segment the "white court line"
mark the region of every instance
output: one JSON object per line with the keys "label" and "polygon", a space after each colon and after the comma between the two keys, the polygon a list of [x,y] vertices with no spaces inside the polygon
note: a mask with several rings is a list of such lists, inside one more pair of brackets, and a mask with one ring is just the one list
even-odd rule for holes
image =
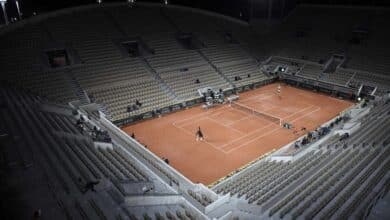
{"label": "white court line", "polygon": [[[266,125],[250,132],[245,135],[228,142],[228,143],[222,145],[221,147],[222,149],[226,146],[234,142],[245,138],[263,129],[270,127],[271,125],[275,125],[271,123],[270,123]],[[231,128],[230,126],[229,128]]]}
{"label": "white court line", "polygon": [[291,122],[293,122],[297,121],[297,120],[302,118],[315,112],[319,111],[321,109],[322,108],[317,106],[317,109],[316,109],[301,116],[297,118],[292,120]]}
{"label": "white court line", "polygon": [[262,100],[267,99],[275,95],[276,94],[274,94],[270,91],[268,92],[272,94],[265,96],[263,95],[269,91],[265,91],[265,93],[260,93],[262,94],[252,96],[248,98],[242,99],[242,101],[253,100],[253,99],[258,100]]}
{"label": "white court line", "polygon": [[301,112],[311,108],[313,107],[317,107],[318,109],[318,106],[310,105],[309,106],[302,109],[287,116],[281,119],[284,120],[287,118],[289,118]]}
{"label": "white court line", "polygon": [[252,114],[242,111],[241,110],[232,108],[232,110],[240,112],[243,112],[249,115],[248,117],[254,117],[259,119],[265,122],[270,123],[271,123],[271,122],[265,119],[261,118],[260,117],[253,114]]}
{"label": "white court line", "polygon": [[[253,116],[255,116],[255,115],[242,111],[232,108],[229,104],[229,109],[242,113],[244,113],[250,116],[245,116],[244,118],[238,119],[234,121],[233,121],[230,123],[225,124],[226,126],[230,126],[235,123],[240,121],[244,120]],[[260,111],[265,113],[268,114],[267,112],[264,112],[270,109],[274,108],[275,107],[271,107],[264,110],[258,110],[260,113]],[[248,107],[249,107],[256,110],[255,108],[248,105]],[[263,118],[262,120],[264,120]],[[269,122],[268,120],[267,122]]]}
{"label": "white court line", "polygon": [[[182,121],[186,121],[206,114],[210,114],[207,109],[206,111],[192,116],[184,119],[173,122],[174,125],[181,123]],[[272,96],[274,96],[274,94],[272,94],[268,96],[260,98],[256,98],[265,94],[263,92],[262,94],[254,96],[252,96],[248,98],[242,100],[242,101],[254,99],[261,100],[266,99]],[[218,115],[224,113],[224,111],[220,111],[229,107],[228,104],[224,104],[226,105],[222,107],[216,110],[215,110],[211,113],[211,115],[216,114]],[[267,90],[264,92],[269,92],[272,90]],[[187,124],[186,122],[185,124]]]}
{"label": "white court line", "polygon": [[[228,151],[223,150],[224,147],[230,144],[247,137],[261,130],[273,125],[273,123],[259,117],[256,117],[261,120],[270,123],[248,133],[244,136],[242,136],[230,141],[229,142],[218,147],[212,143],[205,140],[204,142],[212,147],[217,150],[225,154],[231,153],[231,152],[243,147],[247,144],[252,142],[271,133],[272,133],[281,128],[279,127],[267,132],[262,135],[244,143]],[[244,133],[230,126],[238,121],[244,120],[244,119],[252,117],[254,115],[249,114],[249,116],[240,119],[226,125],[214,119],[213,119],[206,115],[209,114],[212,116],[215,115],[217,116],[223,113],[228,106],[224,106],[210,113],[207,111],[201,113],[182,120],[176,121],[172,123],[173,126],[184,131],[188,135],[193,136],[190,132],[184,128],[175,124],[192,119],[197,118],[200,120],[209,119],[217,123],[230,129],[235,129],[237,132]],[[266,99],[273,96],[276,96],[273,91],[274,90],[264,91],[272,93],[267,96],[257,95],[259,96],[252,96],[250,98],[244,99],[241,101],[254,100],[252,99],[261,100]],[[291,121],[292,122],[296,121],[308,115],[320,110],[322,108],[317,106],[316,105],[317,109],[307,113]],[[292,116],[297,114],[315,105],[311,105],[304,108],[285,117],[286,118],[292,117]],[[181,126],[184,126],[191,123],[185,123]],[[236,111],[240,111],[239,110],[231,108]],[[276,107],[270,108],[266,110],[268,110]],[[199,116],[203,116],[199,118]],[[261,98],[258,97],[262,96]],[[244,112],[247,114],[249,113]]]}
{"label": "white court line", "polygon": [[[266,122],[270,124],[268,124],[266,125],[250,132],[245,135],[232,140],[227,143],[224,144],[219,146],[219,147],[210,142],[204,141],[205,142],[210,145],[216,149],[220,151],[222,151],[226,154],[227,151],[223,150],[223,147],[232,143],[238,140],[240,140],[254,133],[270,126],[270,125],[274,125],[272,123],[264,119],[257,117],[257,118]],[[191,136],[193,135],[187,130],[181,126],[175,125],[177,124],[172,123],[173,126],[182,130],[187,134]],[[210,119],[221,125],[229,129],[233,129],[236,130],[236,129],[229,126],[224,125],[224,124],[212,119]],[[197,119],[200,120],[198,121],[209,118],[207,117],[209,116],[204,116]],[[240,110],[234,109],[231,110],[239,111]],[[252,115],[251,115],[248,117],[256,117]],[[242,132],[238,131],[242,134],[244,133]],[[189,124],[191,123],[187,123],[185,124]]]}
{"label": "white court line", "polygon": [[[320,92],[314,94],[318,95],[332,99],[339,102],[344,102],[345,100],[340,99],[336,97],[334,97],[324,94]],[[298,91],[299,94],[310,98],[312,98],[310,99],[316,98],[314,97],[310,94],[308,94],[301,92]],[[313,93],[315,92],[312,91],[308,91]]]}
{"label": "white court line", "polygon": [[[187,121],[194,118],[208,114],[210,114],[206,109],[206,111],[203,112],[189,117],[181,120],[176,120],[178,121],[173,122],[173,124],[177,124],[183,121]],[[228,107],[226,106],[222,106],[222,107],[213,111],[213,113],[210,113],[212,114],[216,112],[218,112]]]}
{"label": "white court line", "polygon": [[[256,117],[256,116],[245,112],[247,114],[249,114],[249,117],[255,117],[258,119],[263,121],[264,122],[269,123],[264,126],[260,127],[259,128],[252,131],[248,133],[244,136],[242,136],[233,140],[232,140],[225,144],[221,145],[221,148],[224,148],[225,146],[230,144],[238,140],[244,139],[245,138],[259,131],[272,125],[273,125],[273,123],[265,119],[259,118],[261,117]],[[232,110],[236,111],[243,112],[237,109],[232,108]],[[227,126],[230,128],[231,128],[231,126]]]}
{"label": "white court line", "polygon": [[213,121],[217,123],[218,124],[223,126],[234,130],[240,133],[241,134],[246,134],[243,132],[238,130],[238,129],[230,127],[227,126],[222,123],[221,123],[214,119],[207,117],[208,119]]}
{"label": "white court line", "polygon": [[[209,145],[213,147],[215,149],[225,154],[227,154],[225,150],[224,152],[224,150],[219,148],[213,144],[208,142],[209,141],[204,140],[203,142],[204,142]],[[190,136],[195,137],[195,134],[191,134],[190,132],[183,128],[175,125],[174,123],[173,126],[179,129],[180,129],[186,134]],[[205,138],[206,140],[206,137]]]}
{"label": "white court line", "polygon": [[229,127],[234,124],[243,120],[247,119],[254,116],[250,115],[248,116],[246,116],[240,119],[234,121],[230,123],[225,124],[225,126]]}
{"label": "white court line", "polygon": [[[258,117],[259,119],[264,121],[270,123],[265,126],[259,128],[248,133],[244,136],[239,137],[228,142],[218,147],[212,143],[205,141],[207,143],[220,151],[227,152],[223,150],[223,147],[236,141],[246,137],[262,129],[271,125],[271,123],[271,122],[265,120]],[[238,131],[238,130],[229,126],[226,125],[216,120],[212,119],[207,116],[205,116],[197,118],[197,121],[202,121],[200,120],[208,119],[212,120],[221,125],[229,129],[232,129]],[[182,127],[186,126],[188,124],[194,123],[193,122],[192,120],[191,122],[185,123],[180,126],[175,123],[172,123],[173,126],[184,131],[185,131],[185,133],[191,136],[193,135],[186,129]],[[255,117],[252,115],[250,113],[248,117]],[[242,111],[237,110],[232,108],[232,110],[242,112]],[[203,114],[199,114],[195,116],[199,116]],[[244,134],[244,132],[239,131],[242,134]],[[193,118],[195,117],[190,117]]]}
{"label": "white court line", "polygon": [[[229,153],[234,150],[241,148],[250,143],[251,143],[256,140],[260,138],[265,136],[267,133],[267,136],[269,132],[266,132],[266,133],[262,135],[244,143],[235,148],[231,149],[232,150],[226,151]],[[317,106],[317,109],[316,109],[301,116],[291,121],[292,122],[293,122],[308,115],[313,113],[319,111],[321,108]],[[283,129],[280,127],[277,128],[270,131],[272,131],[273,132],[279,129]]]}
{"label": "white court line", "polygon": [[[214,143],[207,141],[206,135],[204,135],[204,140],[202,141],[216,149],[217,150],[226,154],[226,151],[214,144]],[[180,129],[182,130],[188,135],[192,136],[191,132],[189,131],[185,128],[175,125],[174,125],[175,127]],[[206,119],[207,115],[206,117],[202,117],[202,121],[204,119]],[[225,125],[219,124],[223,126]]]}
{"label": "white court line", "polygon": [[251,141],[246,142],[243,144],[239,145],[239,146],[234,148],[227,151],[227,153],[229,153],[243,147],[248,143],[250,143],[256,140],[272,133],[282,128],[280,127],[278,127],[272,130],[267,132],[260,136],[250,140]]}

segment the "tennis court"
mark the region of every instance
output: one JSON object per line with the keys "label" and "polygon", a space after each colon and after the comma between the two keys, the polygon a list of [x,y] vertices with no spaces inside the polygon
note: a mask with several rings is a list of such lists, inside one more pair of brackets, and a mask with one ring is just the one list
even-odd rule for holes
{"label": "tennis court", "polygon": [[[280,98],[276,93],[277,83],[239,94],[241,99],[232,104],[226,104],[206,110],[198,106],[189,109],[166,115],[160,118],[143,121],[123,128],[126,133],[130,134],[134,132],[137,140],[146,145],[153,152],[160,157],[168,158],[172,166],[194,182],[200,182],[207,185],[217,180],[231,172],[270,151],[281,147],[319,126],[334,117],[354,103],[322,94],[283,85]],[[205,141],[195,141],[195,133],[200,126],[205,137]],[[289,130],[280,126],[284,121],[292,124],[295,128]],[[293,133],[293,129],[298,130],[298,134]],[[300,131],[304,126],[307,131]]]}

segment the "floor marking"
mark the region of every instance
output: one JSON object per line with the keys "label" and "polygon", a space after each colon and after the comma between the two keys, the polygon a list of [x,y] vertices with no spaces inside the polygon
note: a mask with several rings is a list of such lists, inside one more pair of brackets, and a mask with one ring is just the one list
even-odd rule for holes
{"label": "floor marking", "polygon": [[[267,132],[260,136],[252,139],[240,145],[239,146],[227,151],[227,153],[229,153],[237,149],[241,148],[250,143],[251,143],[256,140],[265,136],[266,135],[268,135],[276,131],[277,130],[282,129],[279,127],[277,128],[276,128],[268,132]],[[321,108],[317,106],[317,109],[316,109],[301,116],[291,121],[292,122],[297,120],[308,115],[320,110]]]}
{"label": "floor marking", "polygon": [[181,120],[178,120],[172,123],[176,124],[180,123],[180,122],[189,120],[197,117],[200,116],[208,114],[211,114],[207,111],[211,110],[209,111],[217,112],[222,110],[226,108],[227,108],[227,106],[223,106],[218,109],[208,109],[203,112],[192,116]]}
{"label": "floor marking", "polygon": [[306,116],[318,111],[322,108],[317,106],[317,109],[316,109],[301,116],[297,118],[292,120],[291,122],[293,122],[304,117],[306,117]]}
{"label": "floor marking", "polygon": [[[225,154],[228,154],[249,144],[282,128],[278,127],[267,132],[257,137],[251,139],[242,144],[227,151],[223,149],[229,145],[233,143],[246,138],[255,133],[265,129],[275,124],[274,123],[262,118],[252,114],[232,108],[226,103],[225,106],[221,107],[210,112],[210,108],[201,113],[195,115],[172,123],[173,126],[183,131],[188,135],[193,136],[193,134],[189,131],[184,126],[192,124],[199,121],[207,119],[227,128],[227,129],[231,129],[241,134],[246,134],[230,141],[224,144],[218,146],[206,140],[204,142],[212,147],[217,150]],[[255,118],[262,121],[268,124],[255,129],[248,133],[246,133],[235,128],[231,126],[238,122],[239,122],[252,117],[257,117]],[[211,117],[218,116],[226,112],[225,110],[231,111],[235,111],[240,113],[244,113],[248,115],[241,118],[233,121],[229,123],[224,123],[217,120]],[[279,117],[283,120],[290,118],[296,115],[313,107],[317,108],[289,122],[294,122],[311,114],[320,110],[322,108],[314,105],[309,105],[305,107],[284,117]],[[256,101],[267,99],[271,97],[276,96],[273,90],[265,91],[266,92],[272,93],[264,97],[264,93],[256,96],[252,96],[248,98],[243,99],[240,103],[249,103],[253,104],[262,103]],[[270,103],[270,104],[274,106],[261,111],[265,112],[275,108],[283,108],[280,106]],[[246,102],[251,100],[257,100],[254,102]],[[188,121],[192,119],[192,121]],[[181,125],[177,124],[181,123]],[[253,107],[249,106],[254,109]]]}
{"label": "floor marking", "polygon": [[[223,122],[217,122],[220,123],[224,124],[225,126],[229,126],[231,124],[236,123],[234,122],[239,121],[243,119],[243,118],[247,118],[250,116],[241,116],[241,118],[239,119],[233,120],[229,120],[233,122],[222,123]],[[210,115],[211,117],[215,116],[219,116],[221,114],[225,112],[223,112],[217,115]],[[227,111],[234,113],[230,107],[229,108]]]}
{"label": "floor marking", "polygon": [[245,146],[249,143],[256,141],[256,140],[272,133],[280,129],[283,129],[279,127],[278,127],[274,129],[269,131],[258,137],[254,138],[249,141],[248,141],[243,144],[239,145],[239,146],[234,148],[227,151],[227,153],[229,153],[236,150],[241,148]]}
{"label": "floor marking", "polygon": [[241,134],[246,134],[242,131],[238,130],[238,129],[227,126],[222,123],[221,123],[214,119],[208,117],[208,119],[213,121],[220,125],[221,125],[229,129],[232,129],[240,133]]}
{"label": "floor marking", "polygon": [[272,125],[274,124],[271,123],[264,126],[260,127],[259,128],[248,133],[244,136],[242,136],[233,140],[228,142],[228,143],[222,145],[221,148],[224,148],[225,146],[230,144],[236,141],[246,138],[251,135],[265,128],[267,128]]}
{"label": "floor marking", "polygon": [[312,105],[309,106],[304,108],[294,113],[290,114],[290,115],[283,118],[281,119],[284,120],[293,116],[297,114],[313,107],[317,107],[318,109],[318,106]]}
{"label": "floor marking", "polygon": [[273,94],[270,90],[269,93],[271,93],[271,94],[267,96],[263,96],[264,94],[265,93],[269,92],[267,91],[266,91],[263,93],[259,95],[257,95],[251,96],[242,100],[243,101],[254,100],[252,99],[258,100],[262,100],[267,99],[275,95],[276,94]]}
{"label": "floor marking", "polygon": [[[224,150],[217,147],[213,144],[209,143],[208,141],[204,140],[205,141],[201,141],[211,146],[215,149],[225,154],[227,154],[225,150],[224,152]],[[187,130],[181,127],[175,125],[173,126],[181,130],[186,134],[195,138],[195,134],[192,134]]]}
{"label": "floor marking", "polygon": [[242,118],[234,121],[225,125],[228,127],[229,127],[234,124],[238,122],[242,121],[251,117],[253,116],[251,115],[247,116],[245,116]]}

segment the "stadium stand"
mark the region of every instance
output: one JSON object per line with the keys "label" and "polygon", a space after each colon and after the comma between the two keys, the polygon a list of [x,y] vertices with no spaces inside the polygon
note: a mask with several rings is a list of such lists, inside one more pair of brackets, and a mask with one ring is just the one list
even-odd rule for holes
{"label": "stadium stand", "polygon": [[[36,175],[44,175],[31,188],[23,190],[29,195],[26,199],[31,204],[38,203],[31,207],[42,207],[43,212],[51,214],[53,218],[63,216],[61,212],[65,212],[65,217],[80,218],[84,217],[113,219],[120,218],[127,218],[140,219],[144,216],[164,215],[171,216],[181,219],[198,219],[196,211],[192,210],[191,206],[180,201],[180,196],[171,189],[165,187],[163,183],[156,180],[151,171],[147,169],[124,148],[116,144],[102,143],[93,139],[91,135],[96,131],[87,119],[79,121],[83,115],[73,111],[70,107],[51,103],[29,94],[11,89],[1,88],[1,96],[5,101],[6,108],[2,108],[2,124],[5,130],[12,138],[7,148],[8,152],[13,152],[12,145],[18,144],[17,155],[6,155],[9,164],[20,162],[25,167],[32,167],[34,168],[23,171],[24,175],[14,175],[9,182],[31,180]],[[135,209],[124,204],[126,197],[130,200],[134,197],[145,195],[145,192],[157,198],[170,197],[179,197],[171,203],[154,204],[152,210],[146,206]],[[49,195],[51,190],[53,197],[38,198],[42,196],[34,195],[36,189],[44,195]],[[94,183],[96,187],[89,188],[88,183]],[[152,187],[150,192],[145,191],[144,187]],[[56,202],[60,204],[61,211],[55,206]],[[27,139],[20,139],[21,135]],[[51,211],[49,207],[55,208]],[[31,146],[40,146],[35,148]]]}
{"label": "stadium stand", "polygon": [[[219,193],[235,195],[246,199],[250,203],[256,202],[270,216],[277,216],[281,218],[296,218],[300,216],[307,218],[328,218],[332,217],[339,218],[345,217],[354,212],[359,203],[364,201],[364,197],[358,196],[364,193],[369,193],[370,189],[374,188],[386,174],[390,164],[388,158],[390,154],[388,144],[384,140],[389,131],[389,117],[387,117],[390,107],[388,103],[382,103],[375,107],[371,114],[362,119],[361,128],[346,141],[340,141],[331,144],[323,143],[318,149],[314,149],[295,160],[288,162],[276,161],[271,159],[264,159],[254,166],[213,188]],[[345,200],[350,202],[344,204]],[[379,121],[381,125],[377,126]],[[383,121],[384,115],[386,119]]]}
{"label": "stadium stand", "polygon": [[[368,9],[298,6],[289,17],[274,29],[261,35],[254,33],[249,24],[232,18],[192,8],[146,4],[129,5],[124,3],[116,3],[70,8],[25,20],[0,30],[0,65],[2,69],[0,95],[0,130],[2,177],[1,192],[8,204],[10,215],[20,219],[27,219],[38,210],[42,211],[47,219],[324,219],[365,219],[378,200],[388,193],[390,159],[390,104],[389,99],[390,79],[387,73],[390,63],[387,21],[389,17],[387,11]],[[279,151],[268,155],[208,188],[201,184],[195,184],[117,127],[132,122],[185,108],[199,101],[198,89],[208,87],[222,89],[227,95],[268,83],[278,79],[294,85],[326,92],[335,96],[367,99],[349,110],[350,120],[333,127],[329,133],[307,146],[282,155]],[[137,46],[135,52],[125,46],[129,42]],[[191,40],[187,45],[179,40],[184,36]],[[97,103],[97,109],[91,110],[93,103]],[[368,16],[370,23],[361,22]],[[348,138],[341,138],[347,132]],[[364,34],[356,36],[357,31]]]}

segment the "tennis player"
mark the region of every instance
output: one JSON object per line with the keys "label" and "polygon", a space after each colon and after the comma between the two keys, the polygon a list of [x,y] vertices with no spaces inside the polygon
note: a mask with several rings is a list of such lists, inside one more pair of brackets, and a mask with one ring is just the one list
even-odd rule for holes
{"label": "tennis player", "polygon": [[200,141],[199,140],[203,141],[204,140],[204,136],[202,132],[200,127],[198,127],[198,130],[196,132],[196,141]]}
{"label": "tennis player", "polygon": [[281,97],[281,86],[279,83],[277,89],[277,94],[280,99]]}

